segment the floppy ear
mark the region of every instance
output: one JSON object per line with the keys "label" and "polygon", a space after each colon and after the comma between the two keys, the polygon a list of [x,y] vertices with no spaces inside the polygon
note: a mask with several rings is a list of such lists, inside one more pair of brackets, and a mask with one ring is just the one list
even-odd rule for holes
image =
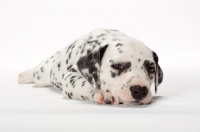
{"label": "floppy ear", "polygon": [[100,71],[101,61],[108,45],[103,46],[99,46],[98,44],[99,48],[97,50],[89,52],[85,55],[80,58],[77,63],[78,70],[80,71],[80,72],[88,81],[94,88],[100,88]]}
{"label": "floppy ear", "polygon": [[153,57],[156,64],[156,66],[155,70],[156,68],[155,73],[154,83],[155,85],[155,93],[157,93],[157,87],[162,83],[163,77],[163,72],[161,68],[158,63],[158,59],[159,60],[157,55],[154,51],[153,53]]}

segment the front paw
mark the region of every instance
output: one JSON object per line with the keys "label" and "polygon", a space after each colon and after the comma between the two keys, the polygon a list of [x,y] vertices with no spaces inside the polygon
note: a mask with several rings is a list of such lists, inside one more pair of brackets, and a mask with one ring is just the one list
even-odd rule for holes
{"label": "front paw", "polygon": [[98,103],[99,104],[114,104],[115,101],[113,96],[112,95],[101,90],[99,90],[95,92],[93,98],[94,102]]}

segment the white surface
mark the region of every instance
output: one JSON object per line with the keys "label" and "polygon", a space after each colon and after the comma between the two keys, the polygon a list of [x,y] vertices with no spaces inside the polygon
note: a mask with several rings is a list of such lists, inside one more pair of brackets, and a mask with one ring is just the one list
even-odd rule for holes
{"label": "white surface", "polygon": [[[39,88],[32,84],[17,84],[17,76],[19,72],[1,71],[0,76],[1,85],[0,90],[0,131],[3,132],[42,132],[46,131],[51,132],[67,132],[76,132],[80,131],[89,132],[96,132],[111,131],[109,132],[136,131],[175,132],[179,131],[184,132],[199,132],[200,128],[199,124],[200,120],[200,91],[199,87],[200,83],[197,81],[200,71],[196,69],[188,71],[184,69],[165,69],[165,76],[164,83],[158,88],[158,93],[150,105],[142,105],[128,106],[120,105],[116,106],[104,105],[100,105],[88,102],[62,99],[61,91],[55,88]],[[190,79],[187,79],[189,75]]]}
{"label": "white surface", "polygon": [[[196,0],[169,0],[165,1],[153,0],[144,0],[140,1],[136,0],[65,0],[0,0],[0,60],[1,58],[0,71],[0,132],[65,132],[87,132],[91,131],[100,132],[119,132],[142,131],[147,132],[158,131],[175,132],[179,131],[184,132],[200,132],[200,84],[199,80],[200,70],[200,55],[199,51],[200,47],[200,14],[199,9],[200,5],[200,1]],[[32,85],[21,85],[17,84],[17,75],[22,71],[35,66],[41,61],[58,50],[65,47],[72,41],[96,28],[108,28],[117,29],[130,36],[142,41],[159,55],[160,64],[164,72],[164,81],[158,89],[158,93],[152,104],[145,106],[103,106],[91,103],[78,101],[64,100],[60,91],[54,88],[39,88]]]}

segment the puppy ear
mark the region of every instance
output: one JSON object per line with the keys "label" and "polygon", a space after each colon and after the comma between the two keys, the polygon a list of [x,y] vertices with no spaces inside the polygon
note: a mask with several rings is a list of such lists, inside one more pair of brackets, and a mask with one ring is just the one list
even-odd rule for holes
{"label": "puppy ear", "polygon": [[163,72],[161,68],[158,63],[159,59],[156,53],[154,51],[153,53],[153,57],[156,64],[155,73],[154,83],[155,87],[155,93],[157,93],[157,87],[162,83],[163,77]]}
{"label": "puppy ear", "polygon": [[109,45],[104,45],[106,46],[99,46],[99,48],[97,50],[89,52],[85,55],[80,58],[77,63],[78,70],[80,71],[80,72],[88,81],[94,88],[100,88],[100,71],[101,61],[108,46]]}

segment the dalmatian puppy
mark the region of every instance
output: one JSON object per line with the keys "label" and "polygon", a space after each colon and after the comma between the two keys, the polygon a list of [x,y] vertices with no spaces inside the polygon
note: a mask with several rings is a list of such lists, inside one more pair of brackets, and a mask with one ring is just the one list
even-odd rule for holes
{"label": "dalmatian puppy", "polygon": [[163,81],[163,73],[161,68],[158,63],[158,58],[157,54],[146,46],[141,42],[133,38],[126,35],[119,31],[110,29],[97,29],[71,43],[65,48],[58,51],[57,52],[41,62],[38,66],[20,73],[18,80],[20,84],[34,83],[38,86],[44,87],[45,86],[52,86],[61,90],[64,97],[68,99],[74,99],[94,101],[100,104],[116,104],[136,102],[143,104],[147,104],[151,102],[152,96],[150,88],[153,82],[154,82],[156,93],[158,85]]}

